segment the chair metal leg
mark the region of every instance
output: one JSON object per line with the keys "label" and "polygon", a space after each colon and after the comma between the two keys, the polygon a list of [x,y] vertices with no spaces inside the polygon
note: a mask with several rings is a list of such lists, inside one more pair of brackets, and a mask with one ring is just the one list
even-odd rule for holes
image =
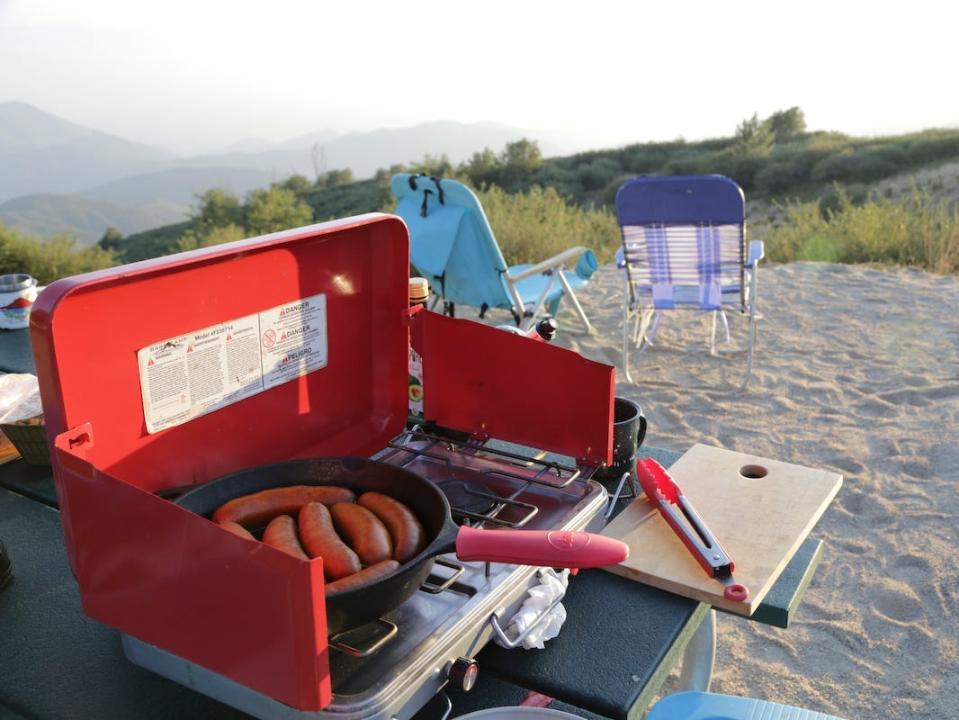
{"label": "chair metal leg", "polygon": [[[540,312],[544,309],[546,299],[552,287],[556,273],[549,279],[536,302],[532,315],[525,321],[521,327],[522,331],[530,331],[542,313]],[[561,272],[559,274],[561,278]]]}
{"label": "chair metal leg", "polygon": [[636,345],[640,352],[644,351],[651,343],[658,327],[659,315],[655,309],[646,308],[639,311],[639,316],[636,329],[635,338]]}
{"label": "chair metal leg", "polygon": [[625,280],[623,310],[623,364],[624,374],[627,382],[632,383],[633,381],[630,373],[629,364],[629,353],[631,341],[629,324],[630,325],[629,281],[627,276]]}
{"label": "chair metal leg", "polygon": [[715,356],[716,354],[715,340],[717,325],[717,319],[718,311],[714,310],[711,314],[711,319],[710,342],[709,346],[710,350],[710,355]]}
{"label": "chair metal leg", "polygon": [[555,273],[572,303],[577,313],[584,324],[588,333],[592,334],[595,332],[576,296],[564,275],[561,268]]}
{"label": "chair metal leg", "polygon": [[711,682],[711,678],[715,662],[716,642],[716,612],[711,608],[691,639],[684,652],[679,681],[680,691],[692,690],[702,692],[708,692]]}
{"label": "chair metal leg", "polygon": [[757,318],[756,309],[756,305],[758,285],[758,266],[752,269],[750,280],[749,311],[748,348],[747,364],[746,371],[740,390],[744,390],[750,381],[753,364],[753,360]]}
{"label": "chair metal leg", "polygon": [[731,341],[728,320],[724,310],[714,310],[711,314],[710,353],[713,357],[718,354],[716,343],[717,317],[721,322],[723,327],[725,340],[723,344],[728,345]]}

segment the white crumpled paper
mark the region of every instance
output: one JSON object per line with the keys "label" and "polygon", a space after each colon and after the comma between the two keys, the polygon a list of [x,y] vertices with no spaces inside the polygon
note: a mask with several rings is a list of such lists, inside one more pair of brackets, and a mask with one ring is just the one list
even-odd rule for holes
{"label": "white crumpled paper", "polygon": [[[507,623],[506,634],[511,639],[518,637],[539,618],[544,610],[564,595],[568,584],[569,572],[568,568],[558,572],[551,568],[541,568],[537,573],[540,583],[529,589],[528,596],[519,610]],[[557,636],[566,618],[566,609],[560,601],[549,613],[522,641],[522,647],[526,649],[544,649],[546,641]],[[497,644],[503,645],[497,637]]]}
{"label": "white crumpled paper", "polygon": [[13,423],[19,420],[30,418],[42,413],[37,376],[30,374],[7,374],[0,376],[0,422],[7,423]]}

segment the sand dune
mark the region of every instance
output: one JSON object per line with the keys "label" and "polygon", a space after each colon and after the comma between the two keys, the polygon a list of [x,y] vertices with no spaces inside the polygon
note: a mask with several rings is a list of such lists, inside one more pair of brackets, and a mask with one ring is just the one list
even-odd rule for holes
{"label": "sand dune", "polygon": [[[825,541],[825,556],[789,630],[781,630],[723,615],[719,621],[719,649],[713,691],[786,702],[849,718],[959,718],[959,362],[959,280],[906,269],[887,270],[813,263],[763,267],[760,276],[760,324],[754,378],[747,392],[735,391],[746,360],[742,353],[716,358],[708,355],[708,320],[702,313],[674,313],[664,318],[655,346],[633,360],[634,385],[617,382],[617,394],[640,401],[649,419],[648,443],[681,450],[698,441],[804,465],[834,469],[845,474],[845,485],[813,533]],[[598,333],[585,335],[568,309],[561,310],[559,343],[620,367],[622,285],[615,267],[604,267],[580,297]],[[733,344],[743,347],[745,323],[732,318]]]}

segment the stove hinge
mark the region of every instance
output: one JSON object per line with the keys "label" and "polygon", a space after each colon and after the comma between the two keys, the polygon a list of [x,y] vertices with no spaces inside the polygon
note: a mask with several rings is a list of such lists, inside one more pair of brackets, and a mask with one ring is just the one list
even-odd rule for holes
{"label": "stove hinge", "polygon": [[417,314],[426,310],[425,305],[421,304],[417,304],[412,307],[405,308],[402,313],[402,321],[404,325],[408,327],[412,326],[415,321],[415,317]]}
{"label": "stove hinge", "polygon": [[605,467],[605,463],[596,461],[590,458],[581,457],[576,459],[576,466],[580,469],[582,478],[589,480],[596,472]]}

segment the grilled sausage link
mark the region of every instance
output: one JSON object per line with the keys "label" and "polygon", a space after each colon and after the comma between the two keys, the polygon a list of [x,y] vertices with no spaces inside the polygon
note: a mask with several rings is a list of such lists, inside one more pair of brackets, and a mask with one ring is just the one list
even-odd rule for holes
{"label": "grilled sausage link", "polygon": [[227,521],[226,522],[216,523],[221,527],[226,530],[239,537],[251,540],[257,540],[247,529],[235,522]]}
{"label": "grilled sausage link", "polygon": [[339,534],[357,554],[364,565],[372,565],[391,558],[392,552],[392,545],[389,533],[383,523],[369,510],[359,505],[351,503],[338,503],[329,508],[334,525]]}
{"label": "grilled sausage link", "polygon": [[390,496],[375,492],[366,492],[361,495],[357,502],[361,506],[367,508],[382,521],[389,531],[393,545],[393,559],[402,563],[408,561],[421,551],[425,545],[425,535],[422,525],[414,514],[407,506]]}
{"label": "grilled sausage link", "polygon": [[273,519],[267,526],[263,534],[263,542],[302,560],[309,560],[301,545],[297,536],[296,523],[290,515],[280,515]]}
{"label": "grilled sausage link", "polygon": [[329,510],[321,503],[313,502],[305,505],[300,509],[298,520],[300,535],[305,549],[310,558],[323,557],[324,574],[327,580],[336,580],[359,572],[362,566],[356,553],[344,543],[334,529]]}
{"label": "grilled sausage link", "polygon": [[372,583],[392,572],[401,565],[395,560],[386,560],[370,566],[354,574],[327,584],[325,590],[327,597]]}
{"label": "grilled sausage link", "polygon": [[250,528],[261,526],[279,515],[296,515],[302,506],[310,502],[319,502],[328,506],[342,502],[355,502],[355,495],[350,489],[334,486],[315,486],[302,485],[270,489],[233,499],[216,510],[212,518],[217,523],[232,521]]}

